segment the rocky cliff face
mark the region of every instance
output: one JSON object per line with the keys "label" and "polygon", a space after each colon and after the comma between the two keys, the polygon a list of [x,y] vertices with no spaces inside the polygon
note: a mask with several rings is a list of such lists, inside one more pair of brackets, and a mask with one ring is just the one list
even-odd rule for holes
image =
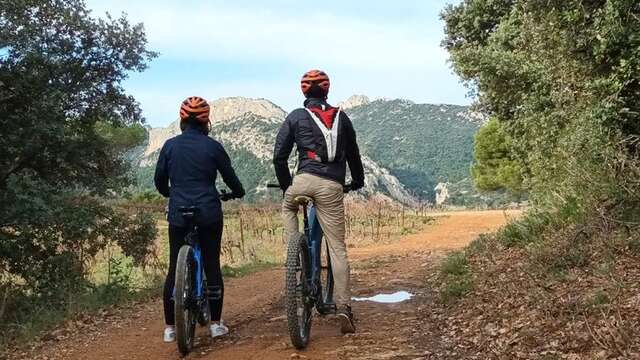
{"label": "rocky cliff face", "polygon": [[436,193],[436,196],[435,203],[437,206],[441,206],[445,204],[445,203],[449,198],[450,197],[447,183],[439,183],[434,189]]}
{"label": "rocky cliff face", "polygon": [[358,106],[365,105],[370,103],[370,99],[366,96],[362,95],[353,95],[346,100],[339,103],[336,105],[344,110],[347,110]]}
{"label": "rocky cliff face", "polygon": [[269,122],[276,123],[280,123],[287,113],[276,105],[269,101],[264,99],[255,99],[240,97],[229,97],[215,100],[210,102],[211,109],[212,109],[210,117],[212,124],[225,123],[240,118],[246,114],[251,114],[259,116]]}
{"label": "rocky cliff face", "polygon": [[179,124],[177,121],[164,128],[151,128],[148,133],[148,142],[145,148],[141,161],[141,165],[143,166],[152,165],[149,161],[153,156],[153,154],[160,150],[166,140],[179,134],[180,132]]}

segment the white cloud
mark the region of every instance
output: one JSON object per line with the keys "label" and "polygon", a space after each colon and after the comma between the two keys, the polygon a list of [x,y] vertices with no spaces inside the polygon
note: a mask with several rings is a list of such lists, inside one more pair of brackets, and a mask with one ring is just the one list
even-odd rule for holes
{"label": "white cloud", "polygon": [[[303,100],[298,88],[299,77],[305,70],[316,67],[327,71],[333,80],[330,99],[335,103],[355,93],[376,97],[399,97],[421,102],[446,103],[466,103],[465,91],[446,64],[447,54],[439,45],[443,33],[436,9],[426,14],[388,17],[341,13],[338,7],[322,7],[318,10],[302,12],[291,6],[274,5],[270,2],[226,2],[213,5],[213,1],[185,1],[151,0],[88,0],[89,7],[97,14],[126,12],[131,22],[144,22],[150,49],[161,52],[161,57],[155,60],[151,70],[136,77],[136,81],[129,82],[127,88],[141,103],[146,116],[153,125],[165,124],[172,120],[176,105],[185,97],[196,94],[212,99],[229,96],[264,97],[290,111]],[[195,62],[211,70],[202,76],[207,81],[188,81],[190,66]],[[154,64],[162,64],[161,71],[154,70]]]}
{"label": "white cloud", "polygon": [[[230,7],[200,5],[196,8],[190,7],[188,13],[177,3],[161,6],[142,3],[121,4],[133,20],[144,22],[151,48],[159,50],[163,56],[180,59],[200,58],[250,61],[256,59],[264,61],[282,61],[293,64],[306,64],[314,62],[328,66],[336,65],[371,68],[390,66],[427,66],[444,62],[444,53],[439,47],[440,34],[429,33],[430,26],[426,24],[369,22],[326,12],[315,12],[311,14],[279,12],[253,8],[238,9]],[[110,5],[110,11],[117,12],[118,2]]]}

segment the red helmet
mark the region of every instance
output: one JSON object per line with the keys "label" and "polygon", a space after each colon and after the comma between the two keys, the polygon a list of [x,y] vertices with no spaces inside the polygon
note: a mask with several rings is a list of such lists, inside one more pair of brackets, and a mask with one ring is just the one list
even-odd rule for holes
{"label": "red helmet", "polygon": [[205,123],[209,121],[210,107],[206,100],[200,97],[194,96],[188,98],[181,104],[180,113],[180,117],[181,121],[186,121],[190,116],[194,116],[196,119],[202,123]]}
{"label": "red helmet", "polygon": [[304,95],[307,95],[309,91],[313,85],[318,85],[324,92],[325,97],[328,94],[330,86],[330,81],[328,75],[324,71],[318,70],[310,70],[304,74],[301,80],[301,88]]}

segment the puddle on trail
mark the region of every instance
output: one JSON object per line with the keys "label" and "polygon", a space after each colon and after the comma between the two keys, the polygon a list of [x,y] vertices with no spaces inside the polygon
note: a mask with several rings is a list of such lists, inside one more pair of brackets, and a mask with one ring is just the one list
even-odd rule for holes
{"label": "puddle on trail", "polygon": [[408,292],[404,291],[401,291],[390,294],[380,294],[370,297],[363,298],[353,297],[352,300],[357,301],[370,301],[380,303],[390,304],[395,303],[399,303],[411,299],[414,295]]}

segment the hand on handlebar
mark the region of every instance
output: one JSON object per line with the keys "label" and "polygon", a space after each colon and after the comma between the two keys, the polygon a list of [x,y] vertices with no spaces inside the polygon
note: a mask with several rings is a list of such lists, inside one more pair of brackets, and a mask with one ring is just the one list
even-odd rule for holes
{"label": "hand on handlebar", "polygon": [[221,190],[220,193],[219,197],[221,201],[225,202],[231,200],[233,200],[235,197],[233,193],[230,193],[225,190]]}
{"label": "hand on handlebar", "polygon": [[364,187],[364,184],[360,183],[361,182],[352,181],[351,183],[345,186],[345,187],[347,186],[349,187],[349,191],[356,191]]}

